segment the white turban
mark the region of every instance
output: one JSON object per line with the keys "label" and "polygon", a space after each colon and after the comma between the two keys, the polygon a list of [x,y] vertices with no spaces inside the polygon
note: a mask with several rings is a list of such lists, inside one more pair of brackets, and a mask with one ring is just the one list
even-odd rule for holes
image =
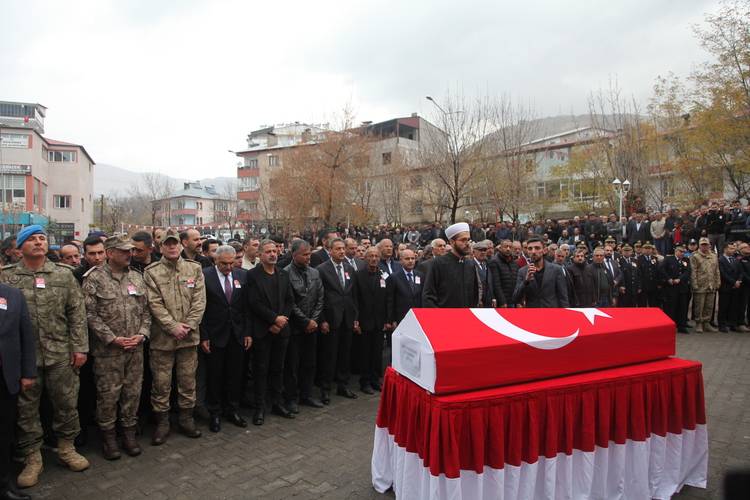
{"label": "white turban", "polygon": [[445,233],[448,239],[451,240],[457,235],[462,232],[469,232],[470,230],[468,223],[464,222],[460,222],[452,225],[445,229]]}

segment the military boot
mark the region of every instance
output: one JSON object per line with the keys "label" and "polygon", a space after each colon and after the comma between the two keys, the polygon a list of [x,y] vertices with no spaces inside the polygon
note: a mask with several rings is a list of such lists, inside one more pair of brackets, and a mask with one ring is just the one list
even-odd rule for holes
{"label": "military boot", "polygon": [[71,471],[78,472],[82,471],[88,468],[90,465],[87,459],[76,451],[73,439],[68,439],[58,438],[58,457],[60,461],[68,467]]}
{"label": "military boot", "polygon": [[42,455],[40,451],[35,451],[25,457],[24,464],[24,468],[17,478],[17,484],[19,488],[26,488],[34,486],[38,481],[39,476],[43,469]]}
{"label": "military boot", "polygon": [[703,323],[701,322],[696,322],[695,325],[694,332],[702,334],[704,332],[703,327]]}
{"label": "military boot", "polygon": [[181,433],[187,436],[193,438],[197,438],[202,436],[201,431],[196,428],[193,415],[193,408],[189,409],[179,409],[179,428]]}
{"label": "military boot", "polygon": [[718,331],[715,327],[710,324],[710,322],[704,322],[704,323],[703,327],[704,331],[714,333]]}
{"label": "military boot", "polygon": [[101,430],[101,434],[103,455],[105,459],[110,460],[115,460],[120,459],[121,455],[118,448],[116,440],[116,432],[114,428],[107,430]]}
{"label": "military boot", "polygon": [[153,433],[151,444],[157,446],[165,443],[170,431],[169,412],[155,412],[156,426]]}
{"label": "military boot", "polygon": [[141,454],[141,449],[138,444],[136,437],[136,425],[131,427],[126,427],[122,428],[123,439],[122,440],[122,446],[126,452],[130,456],[137,456]]}

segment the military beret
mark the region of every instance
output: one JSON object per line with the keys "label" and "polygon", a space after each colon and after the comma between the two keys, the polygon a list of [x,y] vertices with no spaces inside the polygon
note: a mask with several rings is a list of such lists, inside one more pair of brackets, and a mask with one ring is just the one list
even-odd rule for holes
{"label": "military beret", "polygon": [[16,247],[20,248],[27,239],[31,236],[37,234],[42,234],[47,235],[41,225],[33,225],[27,226],[20,231],[16,237]]}

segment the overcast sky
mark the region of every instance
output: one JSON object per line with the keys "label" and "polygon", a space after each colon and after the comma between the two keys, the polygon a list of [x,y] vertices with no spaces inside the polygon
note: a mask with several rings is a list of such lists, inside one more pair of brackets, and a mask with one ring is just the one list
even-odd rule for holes
{"label": "overcast sky", "polygon": [[179,0],[12,1],[3,3],[0,38],[0,99],[42,103],[47,107],[46,136],[83,144],[97,162],[142,171],[157,171],[179,177],[234,176],[237,159],[226,150],[243,148],[246,134],[262,125],[286,122],[326,122],[350,101],[358,120],[379,121],[416,112],[430,118],[434,111],[424,95],[445,96],[449,88],[507,94],[533,103],[539,116],[586,112],[586,97],[615,77],[624,92],[646,102],[655,77],[670,70],[683,75],[706,57],[692,34],[691,25],[701,21],[705,12],[717,10],[717,2],[698,0],[484,1],[456,0],[274,2]]}

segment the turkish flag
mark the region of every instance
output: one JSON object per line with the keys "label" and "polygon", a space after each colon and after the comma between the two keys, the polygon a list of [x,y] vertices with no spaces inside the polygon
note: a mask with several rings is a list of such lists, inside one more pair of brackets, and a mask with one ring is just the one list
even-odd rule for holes
{"label": "turkish flag", "polygon": [[412,309],[393,334],[393,366],[397,371],[435,394],[465,391],[523,382],[665,358],[675,354],[675,324],[658,308],[636,308],[572,309]]}

